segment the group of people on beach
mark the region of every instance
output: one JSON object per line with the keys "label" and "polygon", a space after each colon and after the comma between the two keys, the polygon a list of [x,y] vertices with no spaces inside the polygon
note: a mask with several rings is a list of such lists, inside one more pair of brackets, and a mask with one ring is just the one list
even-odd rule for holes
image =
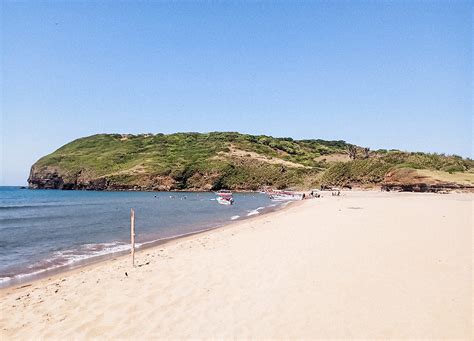
{"label": "group of people on beach", "polygon": [[[307,198],[304,192],[302,195],[302,200],[310,198],[320,198],[321,196],[322,195],[317,192],[318,191],[312,190],[309,194]],[[341,191],[339,189],[337,190],[333,190],[331,193],[332,196],[339,196],[341,195]]]}

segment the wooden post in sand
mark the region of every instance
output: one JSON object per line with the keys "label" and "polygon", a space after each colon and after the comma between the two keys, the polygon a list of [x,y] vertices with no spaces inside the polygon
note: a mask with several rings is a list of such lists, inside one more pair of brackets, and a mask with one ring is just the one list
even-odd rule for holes
{"label": "wooden post in sand", "polygon": [[131,248],[132,266],[134,267],[135,248],[135,212],[133,208],[131,210],[131,218],[130,216],[131,222]]}

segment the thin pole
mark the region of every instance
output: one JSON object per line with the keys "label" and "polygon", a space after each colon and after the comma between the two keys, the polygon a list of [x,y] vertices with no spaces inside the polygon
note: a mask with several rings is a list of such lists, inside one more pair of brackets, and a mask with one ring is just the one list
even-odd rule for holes
{"label": "thin pole", "polygon": [[132,265],[134,268],[135,248],[135,212],[133,208],[131,210],[131,249]]}

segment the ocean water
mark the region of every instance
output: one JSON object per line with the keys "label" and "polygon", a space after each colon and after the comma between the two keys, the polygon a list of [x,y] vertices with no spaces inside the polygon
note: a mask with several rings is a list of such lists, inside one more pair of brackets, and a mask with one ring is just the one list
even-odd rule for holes
{"label": "ocean water", "polygon": [[234,193],[235,204],[231,206],[217,204],[214,193],[170,192],[109,192],[87,191],[31,190],[15,187],[0,187],[0,288],[81,264],[94,261],[107,255],[113,255],[127,252],[130,248],[130,209],[135,208],[136,242],[138,248],[171,238],[193,233],[223,225],[231,221],[236,221],[274,209],[283,204],[272,202],[266,195],[258,193]]}

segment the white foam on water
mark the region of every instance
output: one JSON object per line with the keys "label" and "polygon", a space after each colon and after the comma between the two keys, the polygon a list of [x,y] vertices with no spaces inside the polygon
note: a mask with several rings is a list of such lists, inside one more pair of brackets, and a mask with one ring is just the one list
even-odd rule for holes
{"label": "white foam on water", "polygon": [[254,210],[250,211],[247,215],[248,216],[256,215],[260,213],[258,210]]}
{"label": "white foam on water", "polygon": [[[10,277],[0,277],[0,288],[12,280],[18,280],[42,274],[42,273],[66,266],[70,266],[77,262],[104,255],[130,250],[130,244],[127,244],[119,242],[113,242],[111,243],[86,244],[82,245],[76,249],[63,250],[54,252],[50,258],[43,260],[44,267],[37,263],[33,263],[27,266],[26,269],[30,269],[34,271],[26,271]],[[140,248],[143,243],[136,243],[136,248]],[[32,269],[39,268],[36,270]]]}
{"label": "white foam on water", "polygon": [[241,217],[239,215],[235,215],[236,216],[233,216],[229,219],[233,220],[235,220]]}
{"label": "white foam on water", "polygon": [[11,279],[11,277],[0,277],[0,285],[4,284],[2,283],[6,283],[9,282]]}
{"label": "white foam on water", "polygon": [[[53,254],[55,259],[59,259],[63,258],[67,263],[64,265],[69,265],[75,262],[95,257],[128,250],[130,249],[130,244],[128,244],[117,242],[110,243],[84,244],[80,248],[71,250],[58,251]],[[134,247],[138,248],[142,245],[140,243],[136,243]]]}
{"label": "white foam on water", "polygon": [[260,211],[258,210],[262,210],[266,207],[259,207],[255,210]]}

